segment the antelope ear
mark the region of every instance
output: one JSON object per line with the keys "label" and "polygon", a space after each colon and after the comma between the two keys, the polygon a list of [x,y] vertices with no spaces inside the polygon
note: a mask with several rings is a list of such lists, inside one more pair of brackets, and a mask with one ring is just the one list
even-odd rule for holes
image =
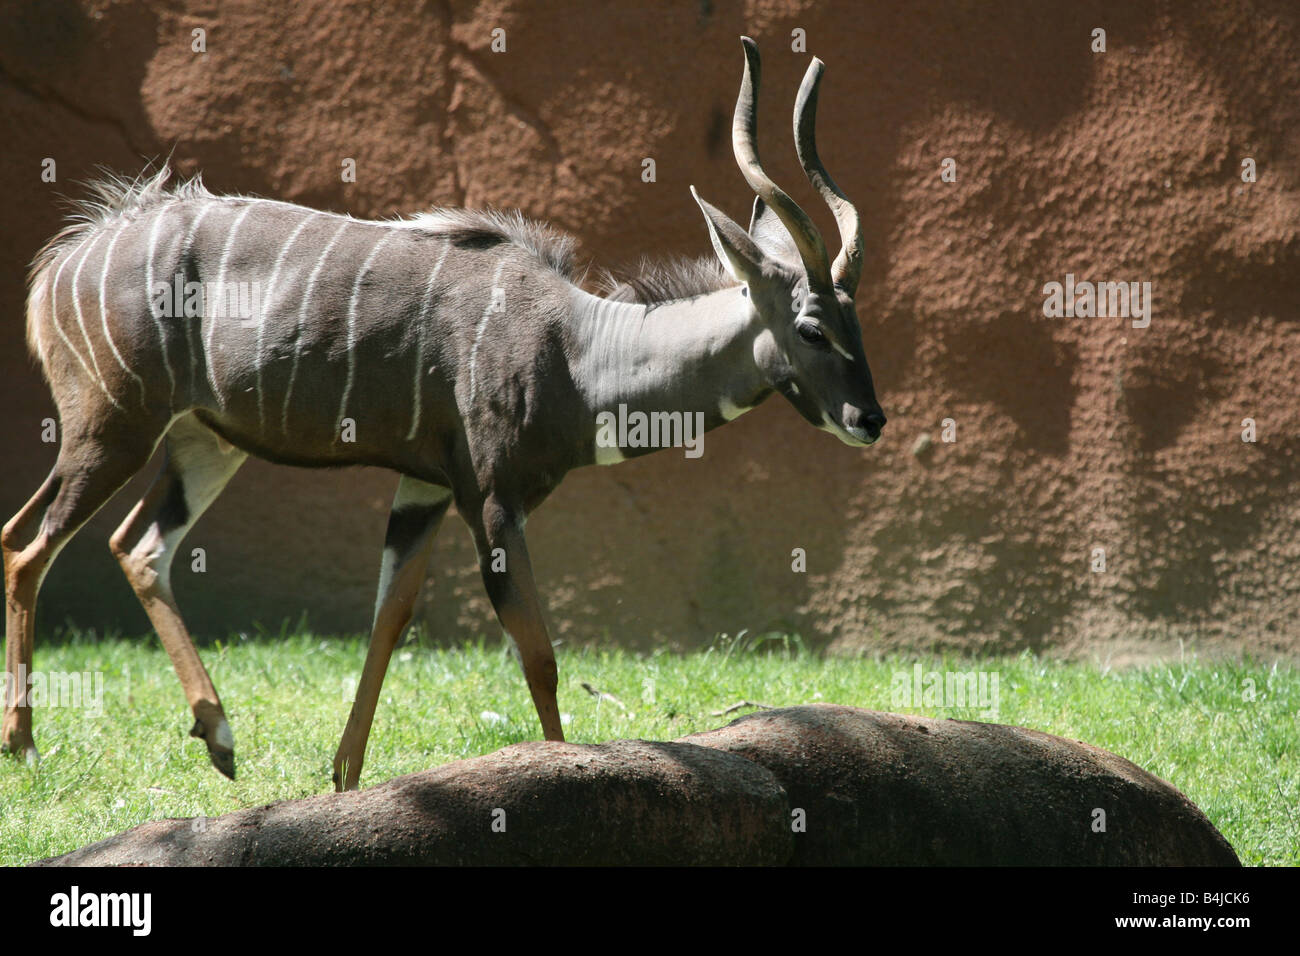
{"label": "antelope ear", "polygon": [[721,263],[736,280],[751,285],[761,279],[766,256],[745,231],[734,221],[700,197],[692,185],[691,192],[704,214],[714,249]]}
{"label": "antelope ear", "polygon": [[790,234],[772,208],[760,197],[756,196],[751,217],[748,233],[755,243],[766,256],[795,265],[800,263],[798,250]]}

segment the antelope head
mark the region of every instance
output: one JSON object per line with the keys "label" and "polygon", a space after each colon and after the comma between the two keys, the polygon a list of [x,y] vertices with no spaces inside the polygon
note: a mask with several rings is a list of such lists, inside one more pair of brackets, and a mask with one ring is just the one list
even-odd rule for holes
{"label": "antelope head", "polygon": [[814,58],[801,84],[793,116],[797,154],[808,179],[833,211],[841,237],[841,250],[831,264],[823,239],[809,216],[765,173],[757,153],[756,132],[760,61],[755,41],[743,36],[745,69],[733,119],[733,147],[737,163],[757,196],[748,232],[692,191],[705,216],[714,249],[725,268],[743,285],[759,332],[754,342],[754,358],[772,388],[784,395],[808,421],[856,447],[875,443],[886,421],[875,395],[853,300],[862,267],[863,245],[859,213],[823,168],[815,143],[815,115],[823,62]]}

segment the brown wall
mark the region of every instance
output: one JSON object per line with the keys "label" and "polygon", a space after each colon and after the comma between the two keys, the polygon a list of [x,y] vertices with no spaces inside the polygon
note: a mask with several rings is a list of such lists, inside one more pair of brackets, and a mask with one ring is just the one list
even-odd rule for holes
{"label": "brown wall", "polygon": [[[834,233],[794,163],[787,114],[808,56],[789,50],[794,27],[829,67],[821,98],[821,155],[865,217],[868,259],[857,309],[889,424],[880,446],[856,451],[809,427],[779,398],[710,437],[699,461],[669,451],[614,468],[577,471],[530,522],[530,545],[559,639],[697,645],[720,631],[790,629],[843,648],[940,647],[1146,653],[1183,636],[1195,647],[1295,653],[1300,646],[1297,384],[1300,380],[1300,17],[1293,3],[896,2],[832,5],[792,0],[674,3],[300,3],[289,5],[11,0],[0,9],[0,173],[8,188],[0,249],[0,509],[7,518],[36,487],[55,456],[38,431],[53,405],[23,346],[24,265],[60,222],[58,200],[101,165],[126,173],[163,154],[219,191],[245,191],[369,217],[411,212],[433,203],[514,206],[574,233],[597,263],[619,264],[646,252],[704,254],[709,244],[687,184],[740,219],[751,200],[729,154],[728,124],[742,62],[737,35],[752,34],[766,55],[761,130],[766,165]],[[213,637],[307,612],[319,631],[356,631],[367,625],[392,477],[378,472],[301,472],[250,462],[190,537],[209,552],[206,576],[177,566],[178,593],[196,631]],[[147,629],[104,543],[135,497],[124,493],[70,545],[46,581],[40,625]],[[448,523],[420,614],[437,637],[496,633],[462,525]],[[1070,272],[1083,279],[1152,282],[1155,317],[1144,331],[1120,319],[1044,318],[1042,286]],[[1107,549],[1108,573],[1089,573],[1092,548]],[[41,158],[58,160],[58,183],[40,182]],[[790,572],[793,547],[807,549],[808,574]],[[341,158],[357,159],[358,182],[340,182]],[[207,28],[207,54],[190,52],[193,28]],[[957,421],[956,444],[938,441],[941,419]],[[1107,29],[1107,53],[1090,52],[1092,28]],[[944,157],[957,159],[958,182],[939,181]],[[489,51],[492,28],[506,29],[507,53]],[[1255,158],[1259,182],[1242,183],[1240,161]],[[656,158],[658,182],[641,182],[642,158]],[[1258,421],[1258,443],[1239,440],[1246,416]],[[923,433],[936,440],[926,454],[911,453]]]}

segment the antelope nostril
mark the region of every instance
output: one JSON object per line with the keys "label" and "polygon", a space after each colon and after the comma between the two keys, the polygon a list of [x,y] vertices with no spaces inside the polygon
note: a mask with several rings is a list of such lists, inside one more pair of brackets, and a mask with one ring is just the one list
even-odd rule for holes
{"label": "antelope nostril", "polygon": [[873,411],[865,416],[864,427],[873,441],[878,438],[887,420],[881,411]]}
{"label": "antelope nostril", "polygon": [[865,434],[866,438],[873,442],[877,440],[886,421],[885,417],[878,407],[869,411],[865,411],[857,407],[846,404],[842,411],[842,423],[847,429]]}
{"label": "antelope nostril", "polygon": [[879,437],[886,420],[878,405],[867,409],[852,404],[846,403],[840,409],[840,422],[844,428],[853,433],[861,440],[864,438],[873,444]]}

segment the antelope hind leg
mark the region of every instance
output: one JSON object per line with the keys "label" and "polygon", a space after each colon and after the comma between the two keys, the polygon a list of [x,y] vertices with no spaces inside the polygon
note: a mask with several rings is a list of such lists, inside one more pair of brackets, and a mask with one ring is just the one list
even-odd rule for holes
{"label": "antelope hind leg", "polygon": [[180,542],[246,459],[246,454],[221,441],[191,415],[176,420],[165,439],[167,459],[153,485],[110,539],[110,546],[171,659],[195,719],[190,734],[205,741],[212,764],[226,777],[235,778],[234,738],[215,688],[194,646],[173,595],[170,580],[171,565]]}
{"label": "antelope hind leg", "polygon": [[48,568],[64,545],[150,458],[159,433],[121,427],[110,417],[97,429],[83,428],[70,415],[64,426],[64,438],[55,466],[41,488],[4,527],[0,539],[3,548],[6,597],[6,670],[10,677],[6,688],[3,727],[0,731],[0,750],[35,761],[39,758],[32,732],[32,711],[26,696],[26,685],[17,678],[32,673],[35,613],[40,587]]}

